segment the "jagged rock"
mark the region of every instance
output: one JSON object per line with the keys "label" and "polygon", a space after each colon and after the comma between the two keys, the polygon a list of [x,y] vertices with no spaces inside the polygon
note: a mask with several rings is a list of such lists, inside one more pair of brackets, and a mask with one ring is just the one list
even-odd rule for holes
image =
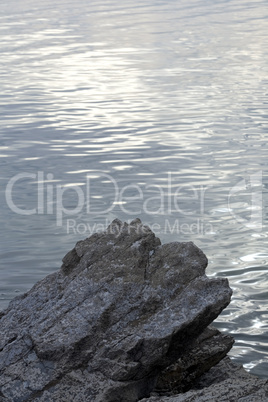
{"label": "jagged rock", "polygon": [[161,395],[171,395],[186,391],[192,387],[195,382],[202,374],[206,372],[224,358],[234,343],[234,339],[230,336],[222,334],[216,329],[208,326],[197,339],[193,341],[189,348],[185,350],[179,359],[173,364],[162,371],[159,376],[154,390]]}
{"label": "jagged rock", "polygon": [[230,346],[230,339],[224,347],[215,347],[215,353],[205,354],[206,336],[205,329],[230,302],[231,292],[226,278],[207,278],[205,274],[207,259],[200,249],[192,243],[173,243],[161,245],[160,241],[151,230],[137,219],[129,224],[116,220],[102,233],[98,233],[83,241],[78,242],[73,250],[64,257],[61,270],[46,277],[25,294],[14,299],[3,313],[0,320],[0,396],[5,402],[32,401],[59,401],[133,402],[149,396],[156,385],[159,373],[176,362],[184,373],[175,382],[179,390],[189,386],[187,371],[192,370],[193,379],[204,371],[198,363],[194,372],[195,359],[190,363],[186,358],[187,354],[193,358],[195,348],[200,347],[200,354],[206,370],[226,354]]}
{"label": "jagged rock", "polygon": [[204,374],[194,386],[197,388],[181,394],[170,396],[153,396],[149,398],[145,398],[140,402],[217,402],[268,402],[268,380],[260,379],[246,372],[242,366],[234,363],[227,356],[215,366],[211,368],[208,373]]}

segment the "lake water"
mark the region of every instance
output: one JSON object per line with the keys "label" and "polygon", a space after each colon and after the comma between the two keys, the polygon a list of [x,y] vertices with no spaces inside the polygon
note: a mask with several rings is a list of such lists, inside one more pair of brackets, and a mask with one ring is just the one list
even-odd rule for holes
{"label": "lake water", "polygon": [[217,320],[217,327],[233,335],[236,341],[230,355],[258,376],[268,377],[268,308],[267,189],[268,185],[267,86],[268,39],[267,34],[267,1],[221,0],[113,1],[25,1],[2,0],[0,11],[1,52],[0,73],[1,235],[0,308],[5,308],[13,297],[27,290],[37,281],[60,267],[62,258],[78,241],[103,228],[116,217],[127,222],[138,216],[153,229],[163,242],[192,240],[205,252],[209,260],[208,275],[228,277],[233,291],[232,302]]}

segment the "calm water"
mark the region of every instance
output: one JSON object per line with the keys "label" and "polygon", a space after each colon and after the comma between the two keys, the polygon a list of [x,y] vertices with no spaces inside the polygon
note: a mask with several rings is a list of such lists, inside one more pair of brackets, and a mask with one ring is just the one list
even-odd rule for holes
{"label": "calm water", "polygon": [[217,320],[217,327],[233,335],[237,341],[230,355],[255,374],[265,377],[268,371],[268,309],[267,192],[268,181],[267,108],[267,2],[263,0],[248,1],[244,0],[116,1],[28,1],[2,0],[0,11],[1,54],[0,71],[1,241],[0,308],[5,308],[13,297],[27,290],[38,280],[59,268],[63,256],[77,241],[104,227],[115,217],[128,221],[138,216],[156,232],[163,242],[193,240],[209,257],[208,275],[228,277],[234,292],[231,304]]}

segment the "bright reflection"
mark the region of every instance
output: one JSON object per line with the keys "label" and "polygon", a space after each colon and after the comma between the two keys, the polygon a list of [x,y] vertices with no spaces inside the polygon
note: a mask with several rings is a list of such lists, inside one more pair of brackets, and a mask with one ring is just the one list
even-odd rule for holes
{"label": "bright reflection", "polygon": [[261,259],[268,258],[268,254],[262,253],[257,253],[255,254],[251,254],[240,257],[241,260],[246,262],[250,262],[255,261]]}

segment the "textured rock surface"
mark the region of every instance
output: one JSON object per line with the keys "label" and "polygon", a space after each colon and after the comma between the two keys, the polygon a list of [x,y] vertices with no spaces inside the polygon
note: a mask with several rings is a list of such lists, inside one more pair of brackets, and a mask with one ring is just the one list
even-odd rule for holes
{"label": "textured rock surface", "polygon": [[[202,344],[199,354],[207,369],[226,354],[232,342],[228,340],[225,348],[216,343],[217,334],[213,335],[215,351],[206,355],[206,328],[230,302],[231,291],[225,278],[206,278],[205,273],[207,258],[193,243],[172,243],[162,245],[152,232],[137,219],[128,225],[116,220],[102,233],[98,233],[83,241],[78,242],[73,250],[64,257],[61,270],[48,276],[34,286],[28,293],[13,300],[0,318],[0,397],[5,401],[72,401],[129,402],[148,397],[155,386],[160,372],[177,361],[177,370],[182,374],[176,377],[176,386],[178,390],[189,386],[188,375],[191,370],[194,378],[205,370],[194,360],[195,348]],[[156,387],[166,386],[167,382],[161,376]],[[184,352],[193,358],[192,364],[184,357]]]}
{"label": "textured rock surface", "polygon": [[221,334],[216,328],[208,327],[203,332],[191,345],[187,350],[187,347],[181,357],[173,364],[162,371],[159,376],[154,390],[161,395],[165,395],[184,392],[191,388],[197,378],[214,366],[226,356],[226,354],[231,348],[234,342],[233,338],[227,335]]}
{"label": "textured rock surface", "polygon": [[167,397],[161,396],[153,396],[149,398],[142,399],[142,402],[217,402],[268,402],[268,381],[260,379],[246,372],[243,367],[234,363],[227,357],[226,357],[207,373],[203,375],[195,385],[198,389],[191,390],[182,394]]}

